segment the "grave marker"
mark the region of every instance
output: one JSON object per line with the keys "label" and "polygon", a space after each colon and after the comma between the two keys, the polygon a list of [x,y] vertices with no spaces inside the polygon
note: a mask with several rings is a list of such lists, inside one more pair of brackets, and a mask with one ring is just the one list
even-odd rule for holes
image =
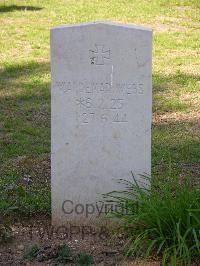
{"label": "grave marker", "polygon": [[52,210],[53,222],[61,224],[68,220],[75,218],[79,219],[86,216],[85,210],[89,203],[92,211],[94,205],[96,213],[98,208],[95,204],[102,199],[102,194],[116,189],[117,183],[113,181],[121,178],[131,180],[131,170],[139,180],[141,174],[151,174],[151,125],[152,91],[151,87],[152,55],[152,30],[132,25],[125,25],[107,22],[93,22],[76,25],[65,25],[56,27],[51,30],[51,62],[52,84],[52,116],[51,120],[52,132]]}

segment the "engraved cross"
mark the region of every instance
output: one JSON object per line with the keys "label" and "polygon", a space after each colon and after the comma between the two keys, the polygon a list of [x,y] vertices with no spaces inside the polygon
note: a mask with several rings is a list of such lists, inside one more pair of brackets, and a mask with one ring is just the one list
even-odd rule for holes
{"label": "engraved cross", "polygon": [[106,50],[104,49],[104,45],[97,45],[95,44],[96,49],[94,50],[90,50],[90,54],[91,64],[102,65],[104,65],[104,59],[110,59],[110,50]]}

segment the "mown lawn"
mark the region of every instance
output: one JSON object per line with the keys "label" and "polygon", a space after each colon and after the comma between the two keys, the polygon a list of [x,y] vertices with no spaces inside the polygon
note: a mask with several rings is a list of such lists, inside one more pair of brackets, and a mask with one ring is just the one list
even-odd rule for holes
{"label": "mown lawn", "polygon": [[[58,1],[38,0],[25,1],[9,0],[0,0],[0,97],[0,191],[1,195],[0,210],[6,209],[10,205],[18,207],[18,213],[50,212],[50,88],[49,29],[53,26],[61,24],[69,24],[97,20],[110,20],[143,25],[153,28],[154,32],[153,45],[153,98],[152,171],[153,176],[177,176],[181,179],[189,176],[195,183],[200,177],[200,35],[200,0],[159,0],[128,0],[124,1],[110,0],[62,0]],[[31,180],[29,185],[22,184],[29,179]]]}

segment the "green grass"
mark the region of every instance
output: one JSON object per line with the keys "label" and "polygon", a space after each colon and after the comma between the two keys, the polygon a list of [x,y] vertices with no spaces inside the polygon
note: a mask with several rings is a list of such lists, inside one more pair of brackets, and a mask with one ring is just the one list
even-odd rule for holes
{"label": "green grass", "polygon": [[191,185],[188,181],[181,182],[176,179],[164,179],[162,175],[161,180],[155,180],[152,182],[151,189],[146,189],[145,183],[150,183],[149,178],[143,177],[143,186],[133,178],[132,182],[122,180],[118,181],[125,186],[124,191],[112,192],[105,196],[108,201],[112,200],[118,207],[121,206],[125,211],[124,206],[126,206],[126,211],[113,213],[113,216],[120,220],[121,228],[128,235],[128,239],[126,255],[147,258],[154,256],[162,257],[162,265],[191,265],[192,262],[198,262],[200,257],[200,187]]}
{"label": "green grass", "polygon": [[24,250],[24,256],[23,254],[24,259],[31,261],[32,261],[36,258],[40,251],[40,249],[38,245],[34,245],[30,247],[29,247]]}
{"label": "green grass", "polygon": [[61,246],[60,246],[57,251],[57,259],[56,257],[57,262],[64,263],[71,262],[72,260],[73,255],[71,250],[70,247],[65,244]]}
{"label": "green grass", "polygon": [[55,265],[63,265],[67,264],[79,266],[90,266],[94,264],[93,261],[93,257],[84,251],[81,251],[75,255],[73,250],[66,244],[56,245],[55,243],[53,251],[52,249],[51,251],[51,255],[48,250],[46,253],[49,255],[45,256],[45,251],[44,247],[35,244],[31,246],[29,246],[24,250],[23,255],[23,259],[31,261],[35,260],[37,262],[41,261],[37,258],[41,255],[42,255],[44,261],[51,259],[51,262]]}
{"label": "green grass", "polygon": [[90,266],[94,264],[93,259],[93,257],[85,252],[86,251],[80,251],[74,258],[75,265],[78,266]]}
{"label": "green grass", "polygon": [[[200,128],[199,123],[200,115],[200,81],[199,77],[200,67],[198,55],[200,44],[200,4],[199,0],[173,0],[167,1],[155,0],[151,1],[141,0],[128,0],[124,1],[110,0],[63,0],[59,1],[35,0],[26,1],[6,0],[4,5],[4,1],[0,1],[0,22],[1,26],[0,39],[0,170],[1,177],[0,182],[0,189],[3,193],[0,205],[1,211],[7,205],[12,205],[16,203],[21,212],[27,213],[40,212],[50,212],[50,201],[44,195],[50,196],[50,174],[49,170],[50,166],[49,158],[50,150],[50,88],[49,29],[53,26],[61,24],[74,23],[97,20],[111,20],[148,26],[154,29],[153,48],[153,104],[154,118],[152,136],[152,173],[155,177],[159,175],[168,176],[190,176],[199,179],[200,149]],[[32,182],[30,186],[24,188],[25,193],[19,196],[16,191],[11,198],[9,190],[5,189],[12,182],[16,188],[20,186],[24,175],[30,175]],[[42,167],[44,171],[39,170]]]}

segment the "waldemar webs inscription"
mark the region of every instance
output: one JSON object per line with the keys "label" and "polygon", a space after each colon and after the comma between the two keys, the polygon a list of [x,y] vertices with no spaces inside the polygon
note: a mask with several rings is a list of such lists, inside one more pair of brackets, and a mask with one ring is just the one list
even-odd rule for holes
{"label": "waldemar webs inscription", "polygon": [[122,82],[112,83],[112,85],[109,81],[107,82],[99,82],[83,80],[84,81],[54,81],[53,84],[54,88],[59,90],[64,93],[76,92],[76,93],[97,94],[106,94],[110,93],[114,94],[117,93],[121,93],[124,95],[136,95],[136,94],[140,95],[144,94],[144,84],[139,82],[134,81],[132,82]]}
{"label": "waldemar webs inscription", "polygon": [[67,94],[72,94],[77,107],[76,118],[78,124],[85,124],[92,123],[92,121],[96,120],[101,123],[124,123],[128,122],[127,104],[128,98],[133,97],[136,95],[140,96],[144,95],[144,84],[139,82],[131,82],[123,83],[119,82],[115,83],[105,82],[98,82],[83,80],[85,81],[54,81],[54,88],[62,93]]}

